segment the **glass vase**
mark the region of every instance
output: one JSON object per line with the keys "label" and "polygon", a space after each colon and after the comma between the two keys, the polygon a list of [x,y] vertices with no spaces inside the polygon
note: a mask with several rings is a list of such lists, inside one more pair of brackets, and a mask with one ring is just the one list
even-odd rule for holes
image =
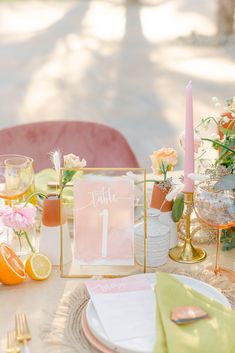
{"label": "glass vase", "polygon": [[32,250],[37,251],[38,249],[38,239],[37,235],[36,228],[35,226],[25,234],[18,235],[10,228],[3,225],[1,225],[0,228],[0,241],[7,244],[18,256],[28,256],[34,251]]}

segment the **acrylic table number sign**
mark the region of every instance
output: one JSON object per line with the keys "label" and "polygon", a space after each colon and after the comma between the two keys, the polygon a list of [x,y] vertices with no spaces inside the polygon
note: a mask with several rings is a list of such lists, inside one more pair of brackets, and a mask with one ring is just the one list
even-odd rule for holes
{"label": "acrylic table number sign", "polygon": [[90,180],[76,180],[74,185],[74,256],[81,265],[134,265],[134,187],[132,181],[113,178],[112,180],[100,180],[94,181]]}
{"label": "acrylic table number sign", "polygon": [[[113,277],[122,276],[145,271],[144,265],[140,266],[135,260],[135,255],[134,236],[137,213],[144,215],[146,211],[146,197],[145,170],[140,168],[132,169],[121,168],[109,169],[84,168],[83,171],[79,170],[78,178],[74,178],[70,192],[72,192],[73,198],[72,202],[73,212],[73,217],[71,226],[73,242],[73,257],[71,263],[66,265],[61,265],[61,273],[62,277],[87,277],[95,275],[99,275]],[[62,189],[62,200],[66,199],[66,193],[64,198]],[[60,256],[63,257],[63,248]],[[126,176],[131,170],[131,175]],[[141,183],[136,183],[136,180],[141,181]],[[138,190],[135,189],[138,184]]]}

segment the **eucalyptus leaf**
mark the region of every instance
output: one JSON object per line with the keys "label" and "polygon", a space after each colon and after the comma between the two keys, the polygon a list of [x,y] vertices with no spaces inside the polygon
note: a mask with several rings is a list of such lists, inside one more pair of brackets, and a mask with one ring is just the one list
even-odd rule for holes
{"label": "eucalyptus leaf", "polygon": [[222,231],[221,242],[223,244],[222,246],[222,250],[225,251],[232,250],[230,249],[235,248],[235,228],[230,228],[230,229]]}
{"label": "eucalyptus leaf", "polygon": [[231,190],[235,189],[235,174],[232,174],[228,175],[221,177],[219,181],[214,185],[214,189],[217,190]]}
{"label": "eucalyptus leaf", "polygon": [[230,99],[226,99],[227,106],[230,106],[232,104],[233,100],[233,98],[228,98]]}

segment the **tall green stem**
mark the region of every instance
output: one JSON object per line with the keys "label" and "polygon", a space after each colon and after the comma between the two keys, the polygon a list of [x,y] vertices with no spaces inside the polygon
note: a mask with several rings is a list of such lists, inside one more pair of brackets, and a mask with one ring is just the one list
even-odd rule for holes
{"label": "tall green stem", "polygon": [[166,168],[164,164],[162,160],[162,168],[161,168],[164,178],[164,182],[166,182],[167,178],[166,179],[168,166],[167,164]]}
{"label": "tall green stem", "polygon": [[23,231],[23,233],[28,244],[32,252],[35,253],[35,250],[32,245],[27,232],[25,231]]}
{"label": "tall green stem", "polygon": [[212,142],[212,143],[217,145],[225,149],[235,155],[235,150],[233,150],[230,148],[217,141],[211,140],[213,139],[206,138],[202,138],[202,140]]}
{"label": "tall green stem", "polygon": [[19,231],[15,231],[17,230],[13,229],[14,232],[17,236],[19,241],[20,247],[20,252],[22,248],[22,245],[21,236],[25,236],[25,238],[30,248],[33,253],[35,252],[35,250],[32,245],[28,235],[26,231],[21,230]]}
{"label": "tall green stem", "polygon": [[36,192],[32,194],[31,194],[27,199],[25,202],[24,206],[26,206],[34,196],[41,196],[45,198],[47,198],[47,195],[41,192]]}

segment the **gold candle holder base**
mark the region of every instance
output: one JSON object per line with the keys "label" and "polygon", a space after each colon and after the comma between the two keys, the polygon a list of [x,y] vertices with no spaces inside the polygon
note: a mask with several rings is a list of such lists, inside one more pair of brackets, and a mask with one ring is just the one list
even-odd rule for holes
{"label": "gold candle holder base", "polygon": [[193,206],[193,193],[191,192],[185,192],[184,195],[184,201],[186,205],[186,211],[185,215],[186,225],[186,238],[184,244],[181,246],[177,246],[174,248],[170,249],[169,253],[169,257],[173,260],[177,262],[186,263],[191,264],[189,263],[194,263],[202,261],[206,258],[206,252],[200,248],[196,248],[193,246],[191,241],[190,226],[191,215]]}
{"label": "gold candle holder base", "polygon": [[191,243],[192,242],[188,243],[185,242],[183,246],[177,246],[169,250],[169,255],[171,259],[177,262],[186,263],[191,264],[189,263],[194,263],[202,261],[206,258],[206,252],[203,250],[199,248],[195,248]]}

